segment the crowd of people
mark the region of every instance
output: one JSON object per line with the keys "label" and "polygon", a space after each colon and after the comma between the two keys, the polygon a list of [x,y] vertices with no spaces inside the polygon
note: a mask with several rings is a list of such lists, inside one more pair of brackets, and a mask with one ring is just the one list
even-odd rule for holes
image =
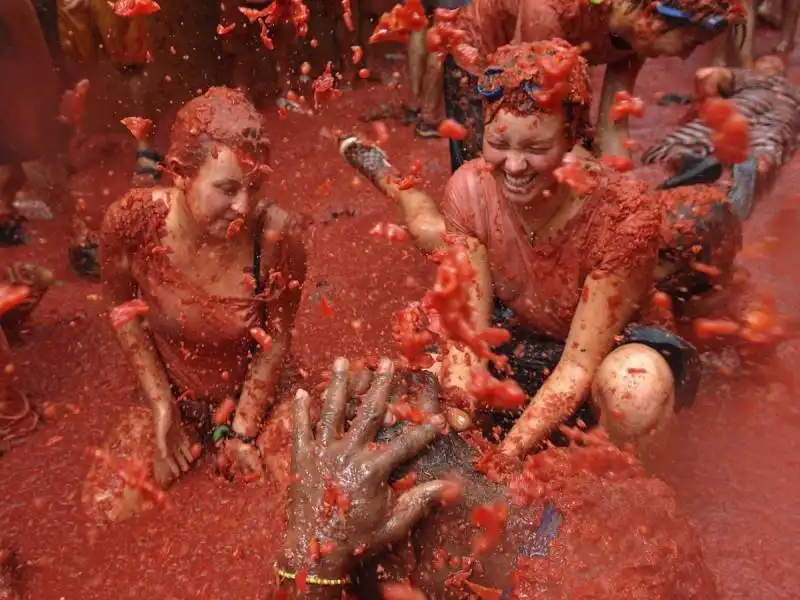
{"label": "crowd of people", "polygon": [[[208,449],[224,476],[248,481],[269,478],[288,485],[288,532],[273,568],[276,597],[339,598],[346,587],[359,597],[423,597],[407,583],[438,599],[460,586],[477,597],[526,598],[536,586],[523,575],[533,557],[546,557],[571,507],[525,495],[541,453],[596,451],[633,469],[627,451],[667,428],[674,412],[692,405],[702,376],[698,349],[677,322],[733,280],[745,221],[795,150],[800,93],[784,74],[797,23],[798,2],[783,1],[784,28],[777,51],[750,64],[754,13],[771,15],[778,9],[741,0],[483,0],[386,5],[348,0],[336,5],[295,0],[223,2],[216,31],[232,61],[230,87],[211,87],[183,105],[171,125],[168,147],[157,153],[147,126],[137,136],[136,167],[130,191],[107,208],[100,230],[82,235],[68,255],[81,276],[100,276],[116,336],[152,413],[152,479],[165,490]],[[254,58],[271,47],[268,87],[282,110],[304,110],[291,88],[300,82],[317,92],[293,47],[316,18],[330,24],[323,53],[328,84],[341,91],[359,81],[353,59],[371,15],[385,13],[380,22],[408,44],[409,95],[402,112],[419,137],[449,136],[453,173],[439,199],[406,182],[381,149],[350,135],[337,140],[342,157],[398,205],[402,221],[420,251],[438,263],[436,284],[413,333],[426,342],[403,370],[387,357],[375,369],[352,373],[345,357],[335,361],[319,419],[312,423],[308,391],[281,398],[278,380],[292,346],[294,323],[304,290],[308,253],[301,217],[266,201],[260,193],[269,162],[268,128],[256,89],[267,71]],[[14,207],[33,173],[51,175],[30,183],[51,201],[67,190],[59,154],[81,131],[81,117],[68,118],[56,65],[71,64],[69,94],[80,95],[79,66],[101,59],[114,63],[129,89],[130,112],[145,121],[156,118],[146,76],[152,57],[148,22],[159,6],[150,0],[57,0],[57,48],[30,0],[8,0],[0,5],[0,74],[16,86],[0,97],[0,244],[25,244],[24,224]],[[742,64],[709,66],[695,74],[694,110],[680,127],[643,153],[642,163],[660,165],[661,185],[655,187],[633,168],[627,118],[637,113],[636,79],[646,59],[688,56],[703,43],[732,44]],[[0,285],[0,362],[9,366],[13,350],[4,335],[28,316],[53,281],[52,272],[32,264],[13,264]],[[684,549],[665,559],[685,581],[670,580],[656,597],[710,599],[714,587],[683,521],[671,533],[688,539]],[[4,443],[20,439],[37,425],[38,416],[4,367],[0,392],[0,430]],[[484,547],[478,548],[461,524],[483,509]],[[607,65],[601,91],[593,92],[588,68]],[[563,568],[577,568],[582,550],[569,544]],[[665,491],[655,488],[637,501],[658,505]],[[407,539],[418,561],[404,564],[400,543]],[[617,536],[640,535],[635,517]],[[644,577],[630,589],[650,590],[656,584]],[[0,576],[0,597],[15,593]],[[600,99],[597,123],[590,117],[595,96]]]}

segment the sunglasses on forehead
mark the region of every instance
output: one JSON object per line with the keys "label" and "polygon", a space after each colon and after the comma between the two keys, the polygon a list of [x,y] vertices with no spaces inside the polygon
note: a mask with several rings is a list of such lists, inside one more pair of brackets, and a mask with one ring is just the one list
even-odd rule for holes
{"label": "sunglasses on forehead", "polygon": [[[503,97],[504,91],[503,86],[497,83],[497,79],[505,70],[499,67],[489,67],[484,71],[483,82],[476,85],[476,90],[479,96],[488,101],[495,101]],[[533,102],[535,102],[535,94],[541,90],[541,86],[536,85],[529,81],[522,81],[519,87],[528,94]]]}
{"label": "sunglasses on forehead", "polygon": [[673,29],[688,27],[699,27],[710,32],[721,32],[727,28],[727,19],[725,15],[716,14],[707,16],[700,20],[695,20],[693,14],[689,11],[683,10],[660,2],[655,5],[655,12]]}

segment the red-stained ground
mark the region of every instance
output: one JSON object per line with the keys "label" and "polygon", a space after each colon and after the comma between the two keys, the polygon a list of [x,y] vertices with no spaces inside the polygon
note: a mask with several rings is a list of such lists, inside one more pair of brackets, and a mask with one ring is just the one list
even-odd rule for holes
{"label": "red-stained ground", "polygon": [[[0,535],[18,550],[25,564],[26,597],[36,600],[138,598],[188,599],[232,595],[242,598],[259,598],[268,562],[280,536],[276,491],[263,486],[237,487],[214,479],[207,457],[172,491],[173,510],[155,511],[109,528],[95,528],[84,516],[80,502],[81,487],[90,465],[83,449],[100,444],[109,428],[137,399],[136,382],[116,344],[100,298],[101,286],[77,279],[66,266],[68,215],[55,206],[56,221],[30,223],[31,244],[2,251],[2,262],[31,259],[55,270],[60,282],[45,298],[14,350],[20,385],[37,405],[51,401],[59,414],[0,460]],[[697,522],[704,539],[704,551],[724,598],[763,600],[796,599],[800,583],[796,538],[800,517],[792,505],[800,492],[797,476],[800,415],[791,389],[715,377],[708,378],[694,408],[680,415],[665,444],[652,452],[647,463],[674,487],[684,508]],[[410,243],[390,244],[367,234],[377,221],[396,221],[393,207],[343,162],[332,141],[319,134],[323,127],[348,129],[358,125],[355,116],[395,94],[373,84],[346,95],[318,116],[292,115],[282,121],[271,111],[274,173],[267,194],[279,204],[314,217],[315,226],[309,238],[311,275],[299,316],[292,355],[295,364],[316,376],[336,355],[361,356],[391,351],[390,316],[406,302],[420,298],[433,273]],[[800,243],[791,239],[797,226],[796,190],[800,188],[800,161],[787,166],[773,195],[759,206],[747,227],[746,244],[770,235],[782,236],[780,253],[747,262],[757,282],[774,288],[788,317],[800,318],[800,306],[793,304]],[[658,108],[651,100],[657,91],[689,91],[692,70],[707,61],[709,53],[703,50],[689,61],[666,60],[647,65],[636,93],[649,102],[645,118],[633,122],[633,137],[647,146],[673,124],[681,110]],[[385,148],[401,168],[422,158],[427,190],[439,194],[450,170],[446,142],[413,139],[411,130],[389,123],[391,138]],[[132,165],[129,153],[116,152],[72,180],[72,188],[82,191],[97,220],[104,206],[124,192]],[[791,369],[799,344],[784,343],[775,363]],[[324,295],[334,311],[327,317],[318,303]]]}

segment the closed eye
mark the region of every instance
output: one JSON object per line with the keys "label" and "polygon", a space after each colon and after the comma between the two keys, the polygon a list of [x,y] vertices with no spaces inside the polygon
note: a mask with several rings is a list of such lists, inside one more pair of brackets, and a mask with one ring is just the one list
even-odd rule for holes
{"label": "closed eye", "polygon": [[229,196],[236,196],[241,189],[242,185],[239,181],[231,180],[226,180],[215,184],[217,188],[225,194]]}

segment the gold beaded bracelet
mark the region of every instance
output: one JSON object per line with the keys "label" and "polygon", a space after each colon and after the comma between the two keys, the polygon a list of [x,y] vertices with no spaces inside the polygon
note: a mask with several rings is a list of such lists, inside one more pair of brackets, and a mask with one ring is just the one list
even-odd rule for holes
{"label": "gold beaded bracelet", "polygon": [[[331,579],[321,578],[311,574],[305,576],[305,582],[313,585],[330,586],[343,586],[349,584],[350,580],[349,575],[341,579]],[[282,570],[275,562],[275,568],[277,573],[281,578],[292,581],[297,579],[298,574]]]}

